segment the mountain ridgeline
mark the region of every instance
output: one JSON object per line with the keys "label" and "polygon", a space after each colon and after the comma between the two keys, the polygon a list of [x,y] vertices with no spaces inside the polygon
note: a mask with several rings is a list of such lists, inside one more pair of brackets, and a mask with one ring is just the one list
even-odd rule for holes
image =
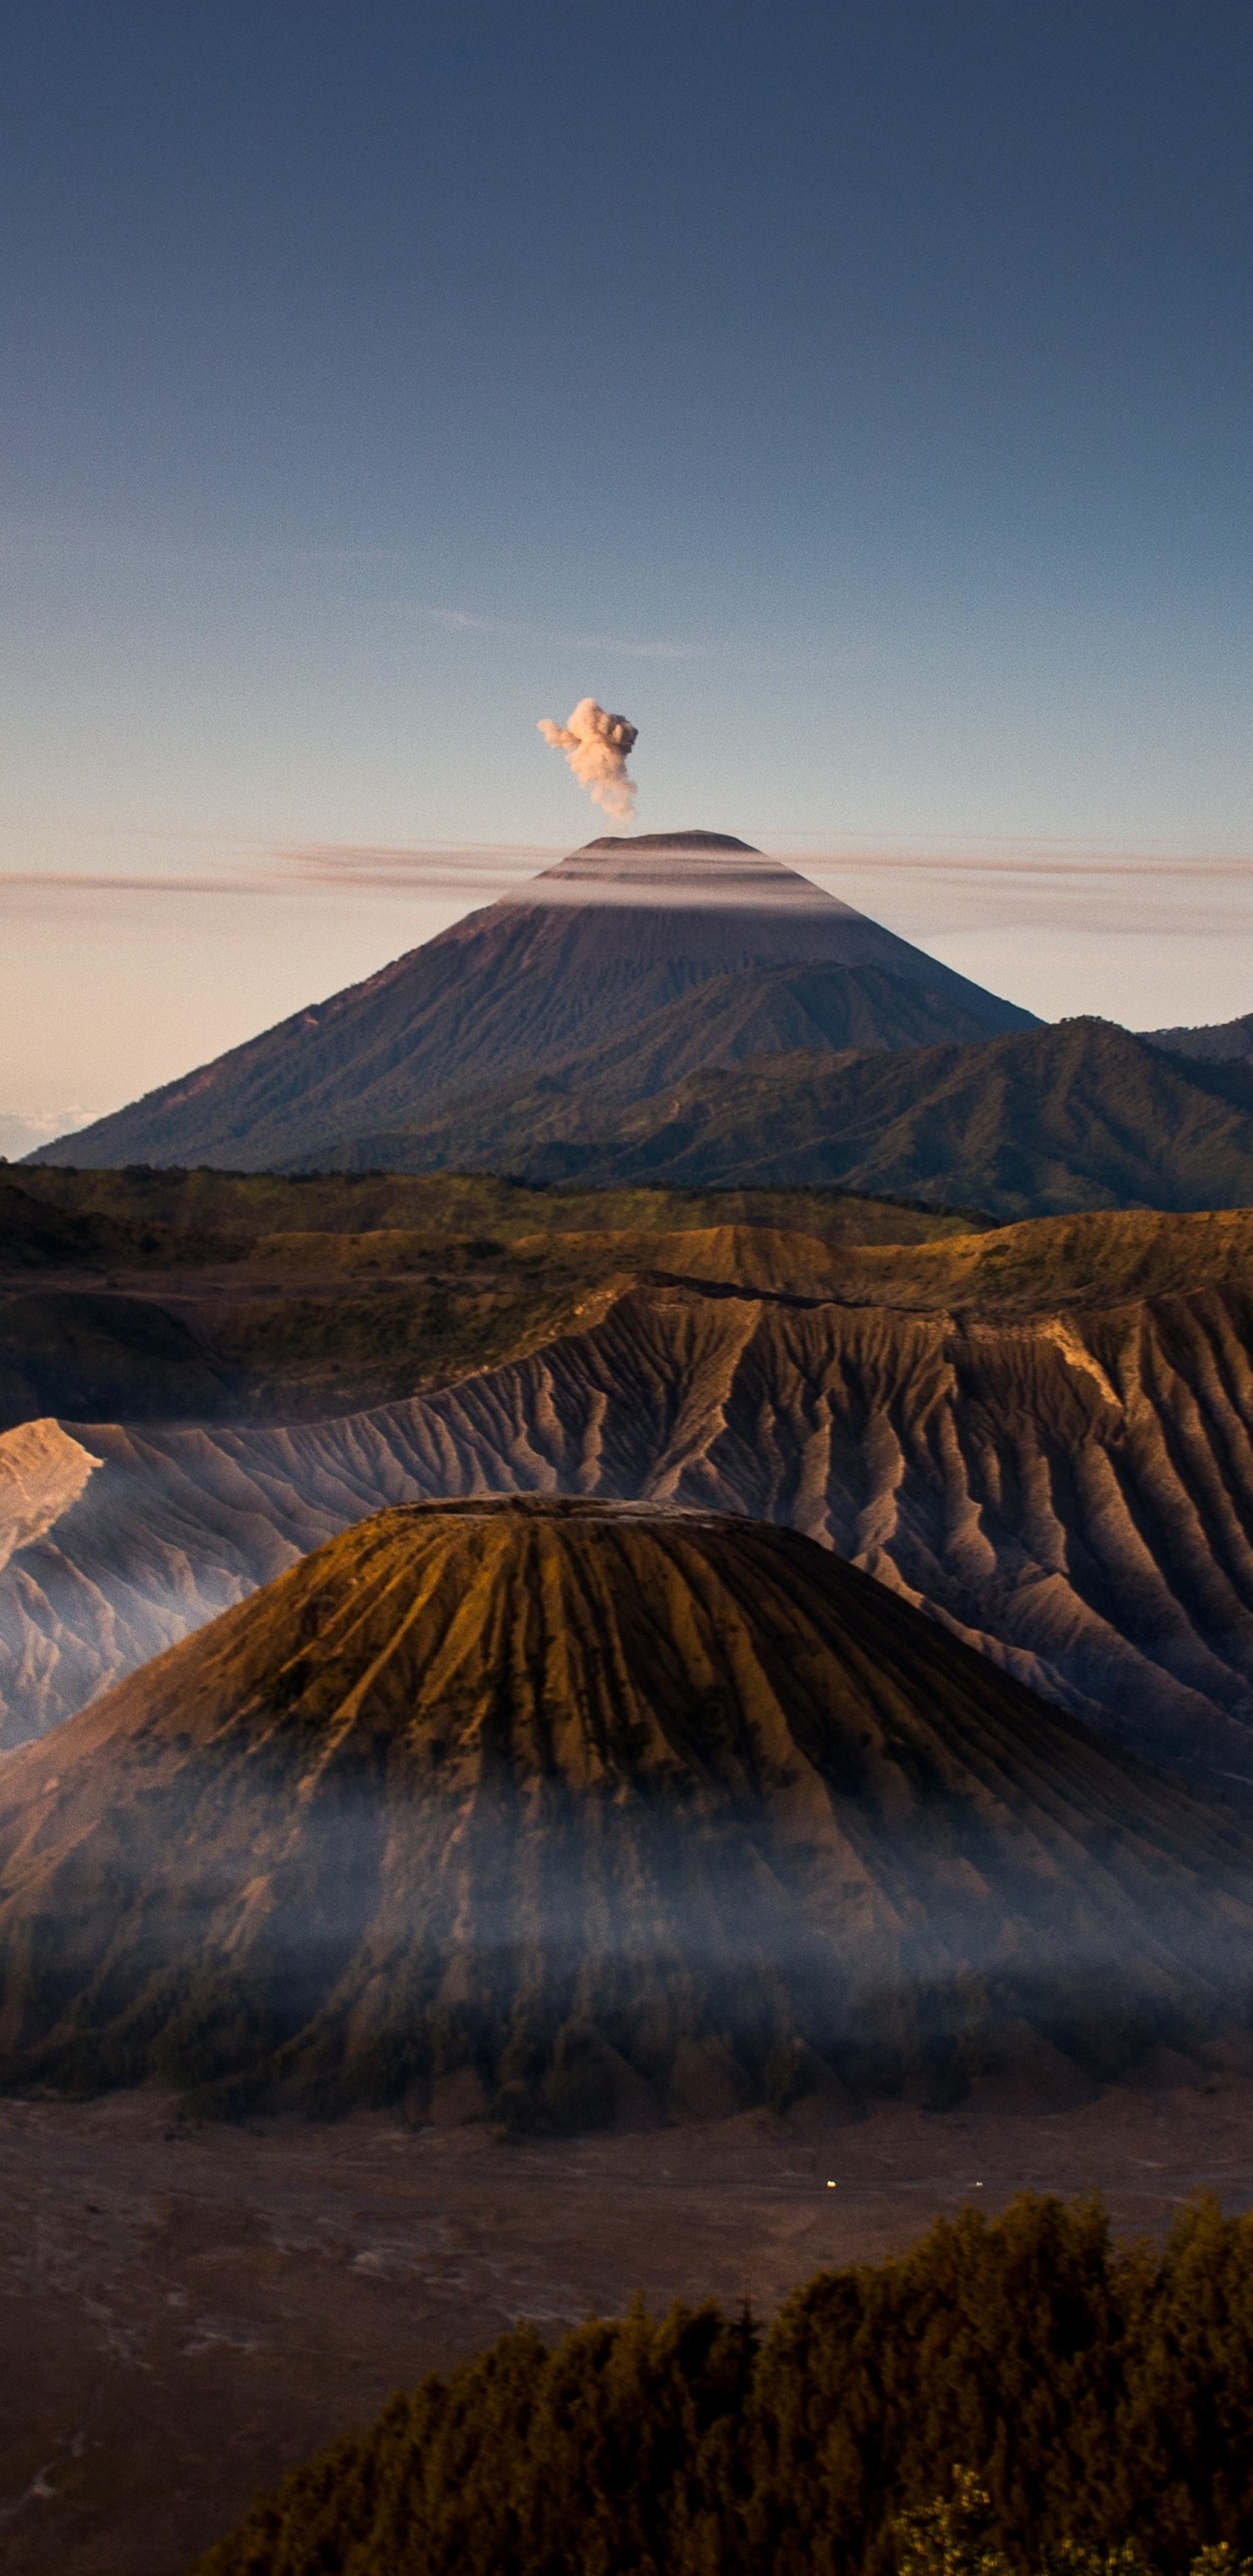
{"label": "mountain ridgeline", "polygon": [[[450,1381],[364,1411],[324,1401],[322,1420],[197,1420],[200,1378],[183,1375],[192,1420],[26,1420],[0,1438],[0,1745],[39,1736],[146,1660],[384,1505],[494,1490],[690,1504],[793,1526],[875,1576],[1048,1698],[1183,1773],[1253,1782],[1253,1215],[1100,1213],[965,1233],[940,1218],[830,1194],[539,1193],[471,1180],[356,1178],[310,1181],[46,1172],[29,1176],[51,1208],[98,1206],[119,1229],[143,1206],[161,1224],[282,1224],[303,1213],[324,1228],[384,1220],[376,1230],[262,1235],[259,1292],[243,1289],[251,1344],[268,1315],[298,1349],[311,1316],[323,1347],[347,1356],[381,1305],[379,1265],[424,1250],[444,1312]],[[535,1262],[555,1305],[514,1311],[522,1347],[489,1367],[472,1365],[486,1283],[508,1238],[519,1264]],[[121,1299],[129,1317],[153,1302],[154,1280],[137,1270]],[[50,1379],[66,1388],[85,1363],[80,1332]],[[185,1314],[194,1272],[167,1273]]]}
{"label": "mountain ridgeline", "polygon": [[1155,1030],[1149,1034],[1151,1043],[1159,1049],[1199,1061],[1222,1062],[1242,1061],[1253,1058],[1253,1013],[1248,1013],[1228,1022],[1191,1027],[1186,1026]]}
{"label": "mountain ridgeline", "polygon": [[[505,1086],[428,1116],[403,1134],[376,1133],[358,1140],[348,1159],[362,1168],[456,1168],[512,1171],[534,1183],[578,1181],[582,1186],[841,1187],[857,1195],[908,1197],[939,1208],[967,1207],[1002,1221],[1100,1208],[1202,1209],[1253,1204],[1253,1068],[1242,1062],[1193,1061],[1170,1055],[1111,1023],[1087,1018],[980,1041],[890,1049],[821,1045],[757,1046],[743,1063],[710,1044],[711,1024],[689,1012],[683,1041],[688,1061],[707,1048],[702,1067],[666,1084],[649,1072],[656,1023],[639,1032],[635,1048],[585,1055],[541,1079]],[[814,974],[774,978],[775,1001],[814,989]]]}
{"label": "mountain ridgeline", "polygon": [[1253,1078],[1244,1026],[1141,1038],[1099,1020],[1047,1026],[964,979],[778,862],[729,837],[695,832],[597,841],[370,978],[31,1159],[80,1167],[197,1165],[246,1172],[506,1173],[533,1183],[824,1186],[980,1211],[999,1220],[1101,1207],[1197,1208],[1253,1204]]}
{"label": "mountain ridgeline", "polygon": [[836,2102],[915,2074],[938,2104],[1009,2059],[1117,2073],[1158,2041],[1203,2050],[1253,1991],[1253,1833],[1040,1700],[866,1576],[795,1533],[708,1513],[581,1501],[485,1497],[388,1511],[335,1540],[69,1723],[0,1766],[0,2064],[5,2081],[93,2087],[157,2075],[226,2110],[254,2101],[404,2100],[418,2121],[453,2102],[521,2132],[713,2116],[818,2090]]}
{"label": "mountain ridgeline", "polygon": [[434,1113],[510,1082],[540,1078],[592,1048],[629,1064],[638,1046],[645,1088],[697,1067],[798,1046],[909,1047],[1032,1027],[1032,1015],[984,991],[791,870],[728,836],[695,832],[598,841],[369,978],[29,1159],[100,1167],[142,1163],[256,1170],[359,1165],[362,1138],[406,1134]]}

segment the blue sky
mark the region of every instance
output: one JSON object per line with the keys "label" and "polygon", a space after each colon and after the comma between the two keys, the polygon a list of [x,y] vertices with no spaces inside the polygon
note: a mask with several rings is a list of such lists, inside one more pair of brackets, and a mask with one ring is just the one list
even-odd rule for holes
{"label": "blue sky", "polygon": [[10,360],[0,401],[0,651],[6,712],[0,902],[14,1000],[0,1044],[0,1106],[29,1116],[108,1107],[425,937],[466,901],[440,887],[266,891],[276,849],[474,843],[568,847],[599,826],[534,726],[590,691],[637,722],[641,829],[704,823],[813,858],[828,881],[962,967],[1049,1014],[1092,1008],[1143,1025],[1252,1008],[1249,438],[1253,368],[1253,16],[1216,0],[842,0],[422,6],[387,0],[26,0],[0,9],[0,307]]}

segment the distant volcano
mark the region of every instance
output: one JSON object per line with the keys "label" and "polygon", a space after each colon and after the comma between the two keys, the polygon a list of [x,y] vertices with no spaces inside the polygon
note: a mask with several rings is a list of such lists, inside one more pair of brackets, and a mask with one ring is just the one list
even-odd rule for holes
{"label": "distant volcano", "polygon": [[[473,913],[372,977],[74,1135],[62,1137],[31,1159],[95,1167],[141,1162],[243,1169],[333,1167],[359,1160],[361,1144],[523,1076],[543,1075],[588,1050],[631,1039],[681,1002],[686,1066],[800,1046],[900,1047],[984,1038],[1037,1025],[1030,1014],[984,991],[775,860],[728,836],[698,831],[595,840],[534,879],[526,889]],[[803,993],[779,990],[779,969],[807,970]],[[669,1079],[665,1029],[653,1078]],[[708,1056],[700,1056],[700,1025],[709,1014]]]}
{"label": "distant volcano", "polygon": [[1161,2037],[1186,2041],[1212,2024],[1253,1963],[1253,1847],[1246,1833],[1047,1706],[881,1587],[793,1532],[717,1515],[628,1505],[492,1497],[390,1510],[346,1533],[0,1769],[0,2044],[6,2081],[103,2085],[158,2074],[220,2101],[406,2099],[419,2119],[449,2096],[520,2127],[712,2113],[844,2082],[864,2089],[913,2071],[957,2089],[1026,2024],[1099,2069]]}

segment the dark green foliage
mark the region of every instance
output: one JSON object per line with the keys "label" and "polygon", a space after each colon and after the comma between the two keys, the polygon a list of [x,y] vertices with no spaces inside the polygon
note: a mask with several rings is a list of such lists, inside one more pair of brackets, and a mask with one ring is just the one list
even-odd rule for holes
{"label": "dark green foliage", "polygon": [[591,2322],[567,2336],[551,2356],[531,2329],[511,2334],[443,2382],[432,2376],[410,2397],[393,2399],[373,2434],[341,2443],[259,2505],[242,2532],[202,2561],[206,2576],[380,2575],[521,2576],[524,2569],[651,2572],[669,2562],[679,2541],[691,2566],[717,2563],[705,2546],[715,2538],[721,2501],[733,2486],[736,2444],[751,2388],[754,2340],[747,2322],[732,2326],[711,2306],[694,2311],[677,2308],[659,2325],[637,2308],[623,2323]]}
{"label": "dark green foliage", "polygon": [[1253,2544],[1253,2219],[1226,2220],[1206,2201],[1179,2218],[1164,2252],[1115,2246],[1101,2206],[1022,2196],[991,2224],[971,2214],[937,2224],[905,2259],[819,2276],[786,2304],[758,2352],[747,2320],[729,2324],[713,2306],[578,2328],[550,2353],[527,2331],[391,2404],[374,2429],[296,2472],[199,2565],[199,2576],[633,2576],[878,2576],[900,2565],[917,2576],[1010,2576],[1010,2570],[1089,2576],[1115,2551],[1124,2569],[1180,2571],[1218,2544],[1242,2554]]}
{"label": "dark green foliage", "polygon": [[340,1171],[286,1175],[138,1165],[123,1169],[21,1168],[20,1185],[11,1172],[0,1178],[0,1240],[10,1265],[71,1268],[96,1262],[225,1263],[246,1259],[259,1238],[295,1233],[401,1234],[421,1256],[440,1252],[456,1262],[493,1262],[519,1238],[530,1241],[568,1231],[657,1232],[731,1224],[793,1229],[833,1242],[916,1242],[958,1232],[963,1220],[828,1189],[672,1190],[645,1185],[601,1190],[550,1189],[481,1174],[416,1176],[387,1172]]}

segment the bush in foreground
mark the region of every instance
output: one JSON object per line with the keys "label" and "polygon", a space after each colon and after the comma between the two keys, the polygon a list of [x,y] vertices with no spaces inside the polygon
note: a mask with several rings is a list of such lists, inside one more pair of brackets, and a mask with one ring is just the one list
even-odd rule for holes
{"label": "bush in foreground", "polygon": [[1022,2196],[991,2224],[972,2214],[938,2223],[904,2259],[820,2275],[785,2304],[765,2338],[711,2306],[582,2325],[548,2352],[530,2329],[506,2335],[484,2354],[392,2401],[376,2425],[295,2472],[198,2565],[197,2576],[591,2576],[878,2576],[900,2566],[914,2576],[1179,2576],[1210,2551],[1199,2576],[1237,2576],[1235,2561],[1253,2548],[1253,2219],[1224,2220],[1213,2202],[1199,2202],[1177,2221],[1164,2251],[1115,2245],[1101,2205]]}

